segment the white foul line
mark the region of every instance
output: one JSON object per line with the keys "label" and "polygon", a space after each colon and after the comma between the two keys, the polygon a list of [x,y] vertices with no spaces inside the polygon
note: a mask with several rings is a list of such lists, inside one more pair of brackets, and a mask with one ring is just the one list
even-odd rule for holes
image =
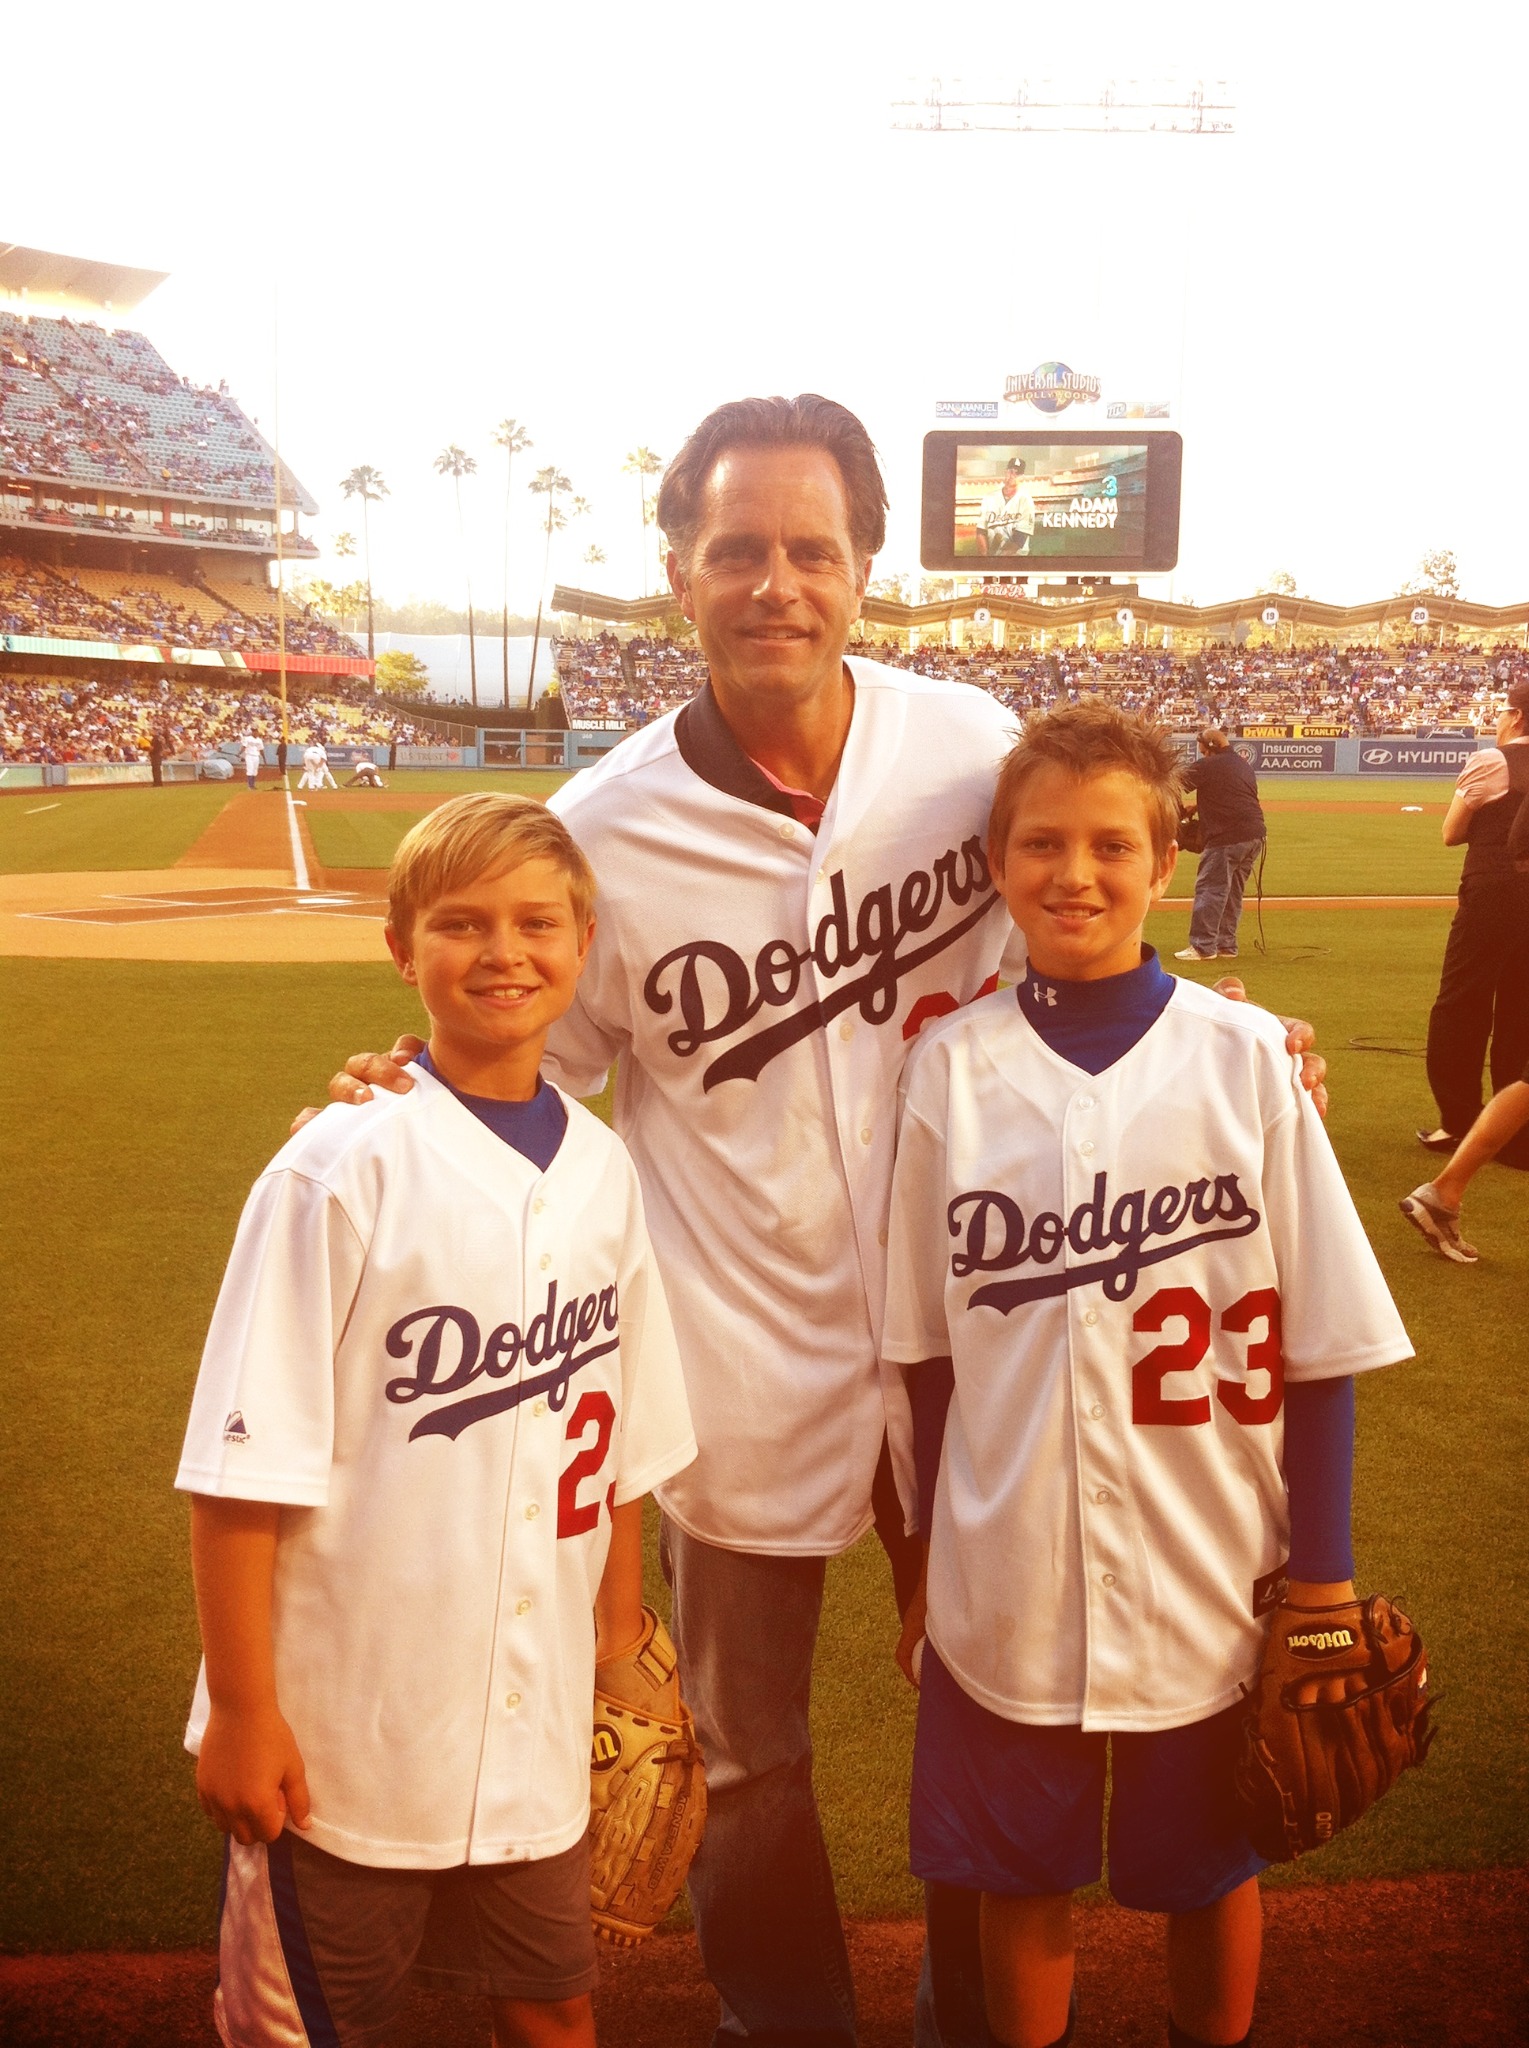
{"label": "white foul line", "polygon": [[295,888],[302,892],[308,892],[311,887],[306,859],[301,840],[294,801],[290,787],[285,790]]}

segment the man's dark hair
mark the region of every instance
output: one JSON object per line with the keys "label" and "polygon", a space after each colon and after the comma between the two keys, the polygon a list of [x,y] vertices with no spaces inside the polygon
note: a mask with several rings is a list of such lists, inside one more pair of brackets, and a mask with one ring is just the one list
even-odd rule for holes
{"label": "man's dark hair", "polygon": [[807,447],[820,449],[834,459],[843,480],[848,504],[850,533],[857,558],[878,553],[885,542],[887,496],[874,445],[860,420],[843,405],[809,392],[795,397],[746,398],[719,406],[693,431],[665,472],[657,499],[657,522],[684,565],[688,563],[699,523],[701,496],[720,456],[737,447]]}

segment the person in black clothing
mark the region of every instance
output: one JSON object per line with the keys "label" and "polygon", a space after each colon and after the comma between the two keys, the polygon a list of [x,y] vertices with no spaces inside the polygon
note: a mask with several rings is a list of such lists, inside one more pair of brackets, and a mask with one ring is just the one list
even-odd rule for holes
{"label": "person in black clothing", "polygon": [[1188,945],[1174,956],[1184,961],[1237,957],[1237,933],[1245,887],[1265,837],[1265,825],[1254,768],[1231,748],[1227,735],[1218,728],[1208,728],[1199,735],[1199,759],[1180,776],[1183,790],[1194,794],[1202,832]]}
{"label": "person in black clothing", "polygon": [[162,786],[163,778],[162,770],[165,753],[165,737],[163,727],[157,724],[151,729],[149,748],[149,758],[151,769],[151,777],[154,787]]}
{"label": "person in black clothing", "polygon": [[[1496,731],[1496,747],[1477,752],[1461,773],[1442,827],[1446,846],[1466,845],[1456,912],[1447,941],[1438,994],[1429,1019],[1426,1073],[1438,1107],[1439,1125],[1432,1131],[1418,1131],[1419,1141],[1429,1150],[1450,1154],[1475,1122],[1482,1106],[1482,1074],[1490,1040],[1490,1070],[1494,1092],[1514,1083],[1529,1064],[1529,830],[1529,679],[1512,683]],[[1499,1154],[1504,1163],[1529,1168],[1529,1138],[1520,1135]]]}

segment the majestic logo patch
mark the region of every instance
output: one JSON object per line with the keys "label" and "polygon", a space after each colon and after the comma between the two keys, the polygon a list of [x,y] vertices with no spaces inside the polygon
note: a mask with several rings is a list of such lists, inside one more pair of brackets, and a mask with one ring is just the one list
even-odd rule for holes
{"label": "majestic logo patch", "polygon": [[227,1443],[244,1443],[249,1441],[249,1433],[241,1411],[237,1409],[229,1413],[225,1423],[223,1433],[223,1441]]}
{"label": "majestic logo patch", "polygon": [[483,1337],[477,1320],[467,1310],[447,1304],[421,1308],[399,1319],[386,1334],[386,1350],[395,1359],[415,1358],[413,1376],[393,1378],[385,1388],[387,1400],[401,1404],[462,1394],[481,1378],[504,1380],[520,1365],[523,1374],[510,1385],[450,1402],[423,1415],[409,1432],[409,1441],[436,1434],[455,1440],[466,1428],[544,1393],[553,1411],[564,1407],[572,1377],[585,1366],[617,1349],[619,1318],[617,1288],[613,1285],[558,1305],[557,1282],[549,1283],[545,1305],[523,1331],[515,1322],[503,1322]]}
{"label": "majestic logo patch", "polygon": [[[704,1089],[732,1079],[756,1080],[770,1062],[854,1006],[868,1024],[885,1024],[896,1014],[899,982],[975,928],[997,901],[981,840],[975,836],[939,855],[929,870],[912,870],[899,885],[884,884],[867,894],[851,914],[842,871],[830,876],[830,904],[803,950],[784,938],[767,941],[751,963],[721,941],[697,940],[674,949],[655,963],[644,981],[643,998],[654,1015],[668,1016],[678,1003],[681,1025],[666,1036],[669,1049],[682,1059],[719,1040],[736,1036],[765,1009],[785,1009],[796,1003],[809,964],[820,981],[834,981],[833,990],[739,1040],[705,1067]],[[933,927],[947,903],[966,914],[933,938],[902,951],[904,941]]]}
{"label": "majestic logo patch", "polygon": [[[1247,1236],[1258,1229],[1262,1217],[1247,1201],[1234,1174],[1162,1187],[1149,1197],[1145,1189],[1129,1190],[1110,1202],[1107,1173],[1096,1174],[1091,1200],[1077,1205],[1068,1218],[1046,1210],[1028,1217],[1009,1196],[990,1189],[960,1194],[947,1205],[948,1233],[962,1244],[950,1260],[954,1278],[1030,1265],[1054,1266],[1065,1245],[1073,1254],[1116,1253],[1020,1280],[987,1283],[973,1290],[967,1307],[992,1307],[1004,1315],[1026,1302],[1053,1297],[1099,1281],[1108,1300],[1123,1301],[1134,1293],[1141,1270],[1204,1244]],[[1202,1226],[1179,1237],[1183,1225]],[[1170,1241],[1147,1248],[1156,1237]]]}
{"label": "majestic logo patch", "polygon": [[1318,1660],[1337,1653],[1354,1650],[1357,1640],[1353,1631],[1345,1627],[1293,1633],[1286,1637],[1285,1646],[1293,1655],[1310,1660]]}

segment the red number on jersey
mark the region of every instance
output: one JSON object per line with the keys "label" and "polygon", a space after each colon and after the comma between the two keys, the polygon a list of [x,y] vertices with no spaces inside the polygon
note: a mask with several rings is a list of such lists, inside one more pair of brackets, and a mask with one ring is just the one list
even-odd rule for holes
{"label": "red number on jersey", "polygon": [[1250,1425],[1271,1422],[1278,1413],[1283,1399],[1284,1376],[1281,1342],[1281,1306],[1277,1291],[1268,1288],[1250,1291],[1222,1314],[1221,1329],[1233,1334],[1247,1334],[1260,1318],[1267,1324],[1264,1336],[1248,1344],[1245,1380],[1260,1370],[1268,1375],[1268,1387],[1261,1396],[1252,1396],[1245,1382],[1219,1381],[1215,1392],[1218,1400],[1239,1423]]}
{"label": "red number on jersey", "polygon": [[608,1393],[599,1389],[583,1393],[568,1421],[565,1434],[570,1441],[582,1440],[591,1421],[597,1426],[594,1443],[578,1452],[560,1476],[558,1492],[558,1517],[557,1536],[561,1538],[583,1534],[594,1528],[599,1520],[600,1498],[584,1505],[578,1501],[578,1489],[582,1480],[598,1471],[605,1461],[615,1420],[615,1407]]}
{"label": "red number on jersey", "polygon": [[1210,1342],[1210,1308],[1194,1289],[1180,1287],[1159,1290],[1134,1313],[1132,1328],[1138,1332],[1160,1333],[1169,1320],[1183,1318],[1188,1334],[1182,1343],[1158,1345],[1132,1368],[1133,1423],[1187,1427],[1209,1422],[1211,1413],[1209,1396],[1168,1399],[1162,1393],[1162,1382],[1166,1375],[1193,1370],[1204,1357]]}

